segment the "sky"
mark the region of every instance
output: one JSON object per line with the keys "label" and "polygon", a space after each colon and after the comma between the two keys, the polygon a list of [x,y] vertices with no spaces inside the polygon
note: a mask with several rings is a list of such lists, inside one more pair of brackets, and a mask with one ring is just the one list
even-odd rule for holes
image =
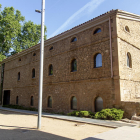
{"label": "sky", "polygon": [[[118,9],[133,13],[140,15],[140,0],[45,0],[45,24],[47,27],[47,38],[50,38],[54,36],[72,28],[87,21],[96,17],[104,13],[113,9]],[[26,20],[27,21],[31,20],[32,21],[36,24],[41,24],[41,14],[35,12],[35,9],[41,10],[41,6],[42,0],[0,0],[0,4],[2,5],[2,10],[6,7],[14,7],[16,11],[17,10],[21,11],[22,16],[24,16]]]}

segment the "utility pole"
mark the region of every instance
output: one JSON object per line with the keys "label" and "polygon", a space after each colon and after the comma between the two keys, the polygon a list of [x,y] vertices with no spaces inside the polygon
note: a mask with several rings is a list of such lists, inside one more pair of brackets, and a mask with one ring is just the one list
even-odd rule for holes
{"label": "utility pole", "polygon": [[41,38],[40,53],[40,69],[39,84],[39,92],[38,107],[38,116],[37,129],[41,129],[41,123],[42,109],[42,101],[43,87],[43,68],[44,54],[44,21],[45,17],[44,19],[45,11],[45,0],[42,0],[42,8],[41,12],[40,10],[35,10],[36,12],[41,13]]}

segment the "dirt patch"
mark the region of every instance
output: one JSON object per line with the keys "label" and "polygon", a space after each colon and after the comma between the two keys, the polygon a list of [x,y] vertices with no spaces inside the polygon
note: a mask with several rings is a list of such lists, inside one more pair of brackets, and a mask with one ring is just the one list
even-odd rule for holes
{"label": "dirt patch", "polygon": [[14,140],[19,139],[21,140],[26,139],[33,140],[40,140],[51,139],[57,140],[70,139],[79,140],[94,136],[95,135],[100,133],[105,132],[109,130],[112,130],[113,128],[104,127],[100,126],[73,122],[56,119],[50,118],[42,117],[42,126],[40,131],[37,130],[37,116],[29,115],[22,114],[13,112],[5,111],[1,111],[0,109],[0,139],[5,140]]}

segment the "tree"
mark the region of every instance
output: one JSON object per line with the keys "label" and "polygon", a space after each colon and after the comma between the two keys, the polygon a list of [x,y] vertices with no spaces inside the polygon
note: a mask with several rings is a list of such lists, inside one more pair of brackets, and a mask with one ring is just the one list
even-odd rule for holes
{"label": "tree", "polygon": [[[3,11],[0,12],[0,61],[1,61],[9,55],[11,50],[12,50],[11,54],[14,54],[20,52],[25,49],[29,48],[39,43],[39,41],[41,37],[41,25],[34,24],[34,23],[30,21],[26,22],[25,19],[25,17],[20,14],[22,13],[18,10],[14,11],[16,10],[12,7],[5,7]],[[47,29],[45,26],[45,34],[47,30]],[[44,37],[44,40],[46,40],[46,34]],[[0,5],[0,10],[1,8],[1,3]]]}

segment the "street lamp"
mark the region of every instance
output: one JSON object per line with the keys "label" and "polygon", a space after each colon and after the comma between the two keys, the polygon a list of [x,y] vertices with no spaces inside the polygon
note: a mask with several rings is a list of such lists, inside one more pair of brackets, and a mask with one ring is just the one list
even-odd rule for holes
{"label": "street lamp", "polygon": [[45,0],[42,0],[42,10],[35,10],[35,12],[41,13],[41,38],[40,53],[40,68],[39,83],[39,92],[38,107],[38,116],[37,129],[41,129],[41,123],[42,109],[42,100],[43,86],[43,67],[44,53],[44,21],[45,17],[44,19],[45,11]]}

